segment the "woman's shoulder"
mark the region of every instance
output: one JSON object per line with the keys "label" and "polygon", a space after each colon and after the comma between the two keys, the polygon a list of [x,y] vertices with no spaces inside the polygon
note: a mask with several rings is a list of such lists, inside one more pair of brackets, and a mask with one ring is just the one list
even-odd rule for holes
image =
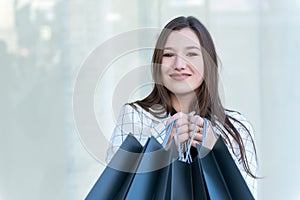
{"label": "woman's shoulder", "polygon": [[229,116],[231,122],[240,132],[244,130],[245,128],[249,131],[252,136],[253,132],[253,128],[251,123],[244,115],[237,111],[230,110],[226,110],[225,113],[228,117]]}
{"label": "woman's shoulder", "polygon": [[142,108],[138,105],[134,103],[125,103],[121,108],[121,112],[141,112],[142,110]]}
{"label": "woman's shoulder", "polygon": [[128,117],[133,119],[138,117],[139,118],[141,117],[141,113],[143,112],[142,108],[137,105],[130,103],[126,103],[125,105],[124,103],[120,109],[119,114],[119,118],[121,118]]}
{"label": "woman's shoulder", "polygon": [[162,119],[157,117],[152,114],[147,110],[141,107],[138,103],[134,102],[132,103],[127,103],[123,105],[121,109],[121,113],[124,115],[125,114],[131,114],[139,116],[141,118],[145,118],[151,120],[149,119],[156,121],[161,121]]}
{"label": "woman's shoulder", "polygon": [[227,110],[229,109],[225,110],[225,114],[229,116],[230,117],[231,117],[240,121],[245,121],[246,119],[240,112],[233,110]]}

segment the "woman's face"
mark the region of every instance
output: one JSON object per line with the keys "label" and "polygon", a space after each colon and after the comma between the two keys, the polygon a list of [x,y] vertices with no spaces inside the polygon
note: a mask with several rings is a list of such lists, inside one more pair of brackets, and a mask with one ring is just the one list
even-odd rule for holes
{"label": "woman's face", "polygon": [[161,69],[162,81],[165,87],[175,95],[185,95],[190,94],[202,84],[204,75],[204,65],[200,42],[197,36],[191,28],[185,28],[178,31],[172,31],[168,37],[163,51],[162,65]]}

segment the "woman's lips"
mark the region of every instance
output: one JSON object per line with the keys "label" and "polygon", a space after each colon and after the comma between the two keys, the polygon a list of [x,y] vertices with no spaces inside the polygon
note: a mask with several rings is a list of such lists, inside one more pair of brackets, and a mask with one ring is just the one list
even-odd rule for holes
{"label": "woman's lips", "polygon": [[170,77],[175,80],[180,81],[180,80],[184,80],[191,76],[191,74],[185,73],[180,74],[174,73],[175,74],[170,74]]}

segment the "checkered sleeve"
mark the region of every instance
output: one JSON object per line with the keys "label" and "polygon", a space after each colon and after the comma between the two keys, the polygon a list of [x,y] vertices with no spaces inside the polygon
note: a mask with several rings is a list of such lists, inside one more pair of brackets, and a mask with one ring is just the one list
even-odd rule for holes
{"label": "checkered sleeve", "polygon": [[[255,153],[255,151],[251,138],[252,137],[254,142],[254,131],[252,126],[250,122],[247,120],[241,115],[237,113],[232,113],[231,116],[236,119],[240,121],[249,131],[250,135],[249,134],[245,128],[237,122],[233,121],[234,120],[231,121],[240,134],[242,138],[245,148],[247,159],[249,166],[250,169],[253,174],[256,175],[257,167],[257,161]],[[253,195],[256,200],[257,192],[257,179],[254,178],[247,174],[243,166],[242,161],[240,158],[239,146],[238,145],[233,139],[232,141],[233,147],[233,151],[229,148],[236,163],[249,188]]]}
{"label": "checkered sleeve", "polygon": [[106,162],[108,163],[121,145],[124,141],[126,137],[130,134],[134,135],[143,146],[145,142],[148,138],[150,136],[146,134],[150,131],[144,130],[146,129],[143,123],[143,117],[142,117],[140,112],[139,112],[134,108],[130,105],[126,104],[121,109],[116,125],[112,134],[108,148],[106,154]]}

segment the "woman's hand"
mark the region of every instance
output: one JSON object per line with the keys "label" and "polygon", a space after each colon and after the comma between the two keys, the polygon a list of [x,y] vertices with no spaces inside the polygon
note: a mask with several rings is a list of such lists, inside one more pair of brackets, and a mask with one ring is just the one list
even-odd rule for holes
{"label": "woman's hand", "polygon": [[[203,140],[203,134],[204,119],[202,118],[198,115],[194,115],[189,118],[189,137],[191,138],[194,131],[195,131],[194,139],[191,146],[196,147],[197,142],[198,143],[201,143]],[[209,122],[207,125],[206,133],[206,137],[205,141],[204,146],[210,149],[212,149],[217,139],[214,134],[211,126]]]}
{"label": "woman's hand", "polygon": [[[194,140],[192,142],[192,146],[195,147],[197,143],[201,143],[203,139],[203,128],[204,122],[203,117],[202,119],[199,115],[189,116],[189,137],[192,138],[193,134],[194,133]],[[195,134],[194,132],[195,131]]]}
{"label": "woman's hand", "polygon": [[[166,125],[169,125],[172,121],[177,120],[178,135],[179,143],[182,143],[186,141],[190,138],[189,133],[189,115],[182,113],[183,112],[179,112],[175,114],[172,117],[167,120]],[[174,137],[176,133],[176,126],[174,123],[170,137],[168,141],[168,145],[170,143],[173,136],[175,141],[177,145],[178,144],[177,137]]]}
{"label": "woman's hand", "polygon": [[[169,125],[173,120],[177,120],[178,133],[179,143],[182,143],[192,138],[192,135],[195,130],[195,134],[192,142],[192,146],[195,147],[197,143],[201,143],[203,140],[203,133],[204,119],[198,115],[189,114],[185,114],[181,112],[179,112],[177,113],[167,120],[166,124]],[[208,122],[206,131],[206,137],[204,146],[210,149],[212,149],[217,139],[214,134],[212,128]],[[178,137],[174,137],[176,133],[176,125],[174,125],[170,136],[168,140],[168,146],[171,141],[172,137],[178,145],[177,138]]]}

